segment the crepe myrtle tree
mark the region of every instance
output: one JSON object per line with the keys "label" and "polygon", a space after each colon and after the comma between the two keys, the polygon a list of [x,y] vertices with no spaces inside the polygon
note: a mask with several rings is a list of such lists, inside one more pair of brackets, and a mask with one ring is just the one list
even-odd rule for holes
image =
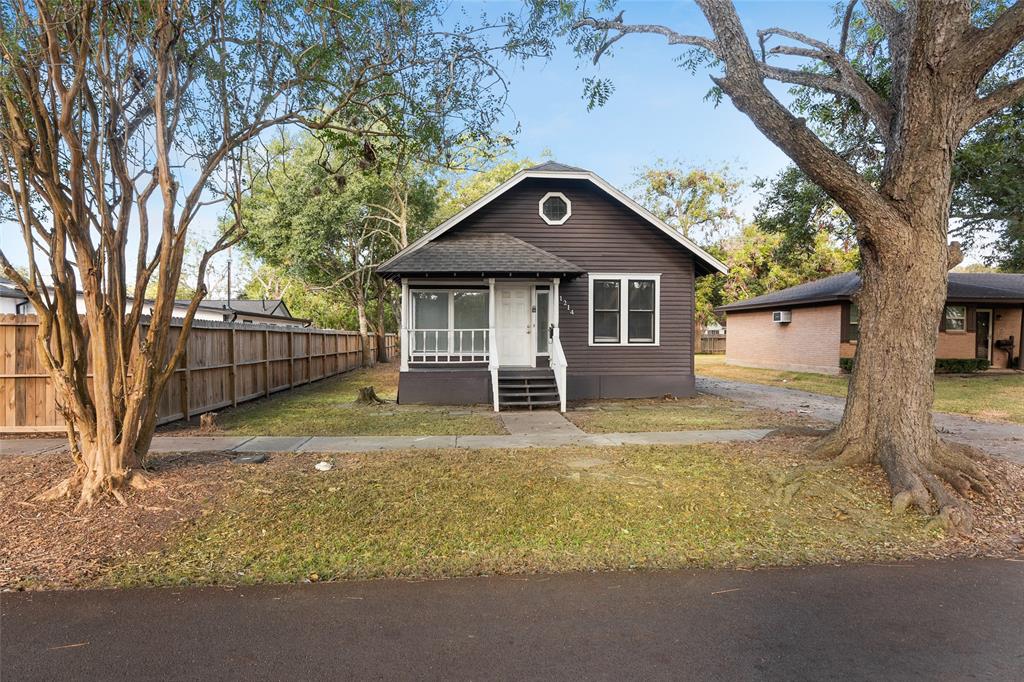
{"label": "crepe myrtle tree", "polygon": [[[545,47],[524,23],[514,35],[503,21],[445,31],[440,18],[445,6],[426,0],[379,2],[368,0],[13,0],[0,4],[0,217],[5,235],[0,256],[0,270],[31,300],[39,319],[35,349],[53,384],[65,421],[75,471],[39,498],[78,497],[80,508],[108,494],[123,502],[123,489],[148,485],[140,471],[155,428],[159,398],[182,358],[196,310],[207,289],[203,278],[211,256],[237,242],[244,233],[240,205],[266,133],[284,126],[329,129],[350,135],[400,137],[402,130],[377,124],[400,103],[413,119],[456,101],[502,101],[502,79],[494,64],[494,52],[525,53]],[[190,231],[200,209],[212,203],[224,205],[227,218],[213,245],[201,256],[192,298],[177,333],[169,329]],[[466,108],[465,126],[486,131],[493,122],[491,108]],[[20,241],[29,265],[24,273],[13,267],[14,244]],[[145,293],[151,281],[157,282],[148,324],[143,323]],[[85,306],[81,315],[75,308],[79,289]]]}
{"label": "crepe myrtle tree", "polygon": [[[613,6],[602,16],[594,16],[582,5],[568,21],[568,33],[579,51],[597,61],[623,39],[634,34],[662,35],[670,45],[690,48],[689,64],[718,70],[712,78],[717,92],[725,96],[853,219],[860,250],[863,285],[857,297],[861,313],[861,334],[843,420],[821,447],[841,463],[876,462],[883,467],[891,486],[894,508],[900,512],[912,505],[928,512],[936,510],[948,527],[969,530],[972,515],[963,497],[971,491],[987,492],[991,485],[982,467],[962,449],[942,441],[934,431],[931,414],[935,347],[946,294],[947,272],[961,259],[958,246],[947,243],[954,151],[971,128],[1024,97],[1024,79],[1006,80],[988,87],[986,77],[1024,39],[1024,1],[999,7],[983,22],[976,21],[969,0],[864,0],[864,7],[880,28],[879,49],[886,50],[891,66],[891,81],[882,85],[866,80],[846,52],[852,7],[840,21],[838,40],[830,42],[782,27],[759,29],[753,42],[729,0],[697,0],[712,35],[687,35],[663,25],[629,23]],[[862,175],[774,96],[768,81],[814,88],[857,103],[877,130],[884,159],[881,175],[876,181]],[[609,94],[609,84],[591,80],[589,93],[598,102]],[[552,9],[566,17],[564,5]]]}

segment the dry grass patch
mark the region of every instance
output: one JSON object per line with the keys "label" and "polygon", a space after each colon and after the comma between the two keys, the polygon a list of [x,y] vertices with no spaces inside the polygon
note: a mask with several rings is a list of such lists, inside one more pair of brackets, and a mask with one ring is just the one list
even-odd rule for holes
{"label": "dry grass patch", "polygon": [[701,395],[691,398],[664,400],[637,400],[617,402],[602,401],[573,407],[565,416],[580,428],[591,433],[614,433],[657,432],[690,430],[771,428],[796,424],[818,426],[818,422],[788,414],[746,406],[742,403],[715,396]]}
{"label": "dry grass patch", "polygon": [[812,473],[792,498],[776,483],[787,470],[807,460],[799,452],[807,439],[778,439],[768,443],[713,446],[501,451],[445,451],[335,457],[336,469],[322,475],[311,472],[315,455],[264,469],[252,469],[215,511],[186,525],[157,552],[119,565],[102,580],[107,585],[223,584],[396,577],[419,578],[502,573],[724,566],[748,567],[914,558],[1015,551],[1005,527],[992,519],[1024,521],[1019,491],[1008,495],[1006,510],[982,514],[977,541],[950,540],[920,515],[892,516],[885,481],[878,470],[841,468]]}
{"label": "dry grass patch", "polygon": [[[338,436],[361,435],[402,436],[437,435],[494,435],[506,432],[492,412],[484,408],[443,408],[432,406],[400,405],[392,403],[381,405],[361,405],[355,403],[359,388],[373,385],[379,397],[392,401],[397,397],[398,367],[393,363],[372,368],[357,370],[224,411],[217,416],[218,429],[223,434],[251,436]],[[193,430],[193,426],[176,425],[167,431],[180,434]]]}

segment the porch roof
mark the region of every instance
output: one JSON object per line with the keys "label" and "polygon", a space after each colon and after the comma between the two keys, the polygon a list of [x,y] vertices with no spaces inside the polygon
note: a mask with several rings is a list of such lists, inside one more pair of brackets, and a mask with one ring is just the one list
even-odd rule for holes
{"label": "porch roof", "polygon": [[523,275],[573,277],[586,273],[584,269],[562,258],[529,243],[505,233],[490,234],[470,234],[441,239],[424,244],[421,248],[405,252],[377,270],[380,275],[387,278],[421,275],[428,276],[500,276]]}

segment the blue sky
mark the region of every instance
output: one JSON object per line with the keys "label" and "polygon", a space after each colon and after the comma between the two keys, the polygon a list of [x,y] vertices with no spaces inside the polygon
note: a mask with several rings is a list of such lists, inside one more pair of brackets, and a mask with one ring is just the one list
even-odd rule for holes
{"label": "blue sky", "polygon": [[[514,155],[541,160],[543,150],[550,150],[553,159],[591,169],[617,186],[627,188],[637,167],[658,159],[710,166],[726,165],[746,180],[772,175],[787,164],[786,157],[760,134],[747,118],[725,100],[718,106],[704,99],[711,84],[706,73],[692,74],[673,62],[684,48],[669,46],[661,36],[636,35],[620,41],[613,55],[594,67],[588,60],[579,61],[570,48],[561,47],[549,61],[534,60],[509,72],[509,109],[505,123],[507,128],[521,127]],[[832,38],[833,3],[824,0],[795,2],[737,2],[738,11],[750,35],[760,28],[779,25],[823,38]],[[665,24],[680,32],[710,34],[697,7],[688,2],[622,2],[626,21]],[[609,103],[589,113],[582,98],[583,78],[592,74],[611,79],[617,87]],[[25,264],[24,249],[14,226],[0,226],[0,244],[18,265]],[[469,2],[451,7],[454,16],[464,10],[471,18],[483,11],[494,15],[515,6],[506,2]],[[203,210],[194,225],[197,234],[208,236],[214,232],[219,208]],[[748,216],[758,198],[748,189],[742,204]],[[775,90],[785,100],[785,88]]]}
{"label": "blue sky", "polygon": [[[787,164],[786,156],[762,136],[752,123],[726,100],[718,106],[704,98],[711,85],[707,73],[692,74],[675,63],[674,58],[684,53],[684,47],[670,46],[661,36],[633,35],[617,43],[615,54],[594,66],[587,60],[580,62],[570,49],[563,48],[548,62],[534,61],[510,75],[510,121],[522,124],[516,154],[537,158],[547,148],[558,161],[589,168],[621,188],[629,184],[636,167],[660,158],[700,165],[728,165],[747,178],[772,175]],[[832,2],[737,2],[737,8],[748,31],[780,25],[823,38],[832,36]],[[627,2],[620,5],[628,22],[664,24],[680,32],[709,35],[705,20],[694,4],[679,2]],[[589,112],[582,98],[583,76],[596,75],[611,79],[617,88],[607,105]],[[751,209],[757,198],[748,193],[744,206]],[[776,93],[786,101],[785,88],[777,88]],[[494,3],[479,3],[485,7],[503,7]]]}

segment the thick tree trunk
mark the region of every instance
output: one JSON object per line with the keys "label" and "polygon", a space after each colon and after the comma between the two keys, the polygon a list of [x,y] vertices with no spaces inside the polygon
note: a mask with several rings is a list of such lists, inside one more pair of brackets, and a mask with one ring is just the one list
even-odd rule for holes
{"label": "thick tree trunk", "polygon": [[369,325],[365,301],[360,298],[357,298],[356,304],[362,353],[362,365],[365,367],[372,367],[375,363],[375,357],[370,340]]}
{"label": "thick tree trunk", "polygon": [[377,338],[377,361],[381,363],[387,363],[389,360],[387,352],[386,339],[386,318],[387,296],[388,286],[385,282],[378,280],[377,306],[376,311],[375,333]]}
{"label": "thick tree trunk", "polygon": [[933,210],[915,216],[919,221],[898,231],[878,225],[873,234],[890,233],[893,241],[880,250],[869,240],[862,240],[862,286],[856,300],[860,309],[860,334],[846,408],[840,426],[823,443],[825,454],[836,454],[841,463],[877,463],[884,469],[891,487],[894,509],[901,511],[912,505],[930,514],[935,501],[940,515],[948,526],[966,530],[970,527],[970,511],[947,490],[946,483],[963,495],[971,490],[986,492],[989,482],[980,467],[966,454],[966,448],[943,443],[938,437],[932,423],[935,349],[946,297],[949,258],[944,217]]}

